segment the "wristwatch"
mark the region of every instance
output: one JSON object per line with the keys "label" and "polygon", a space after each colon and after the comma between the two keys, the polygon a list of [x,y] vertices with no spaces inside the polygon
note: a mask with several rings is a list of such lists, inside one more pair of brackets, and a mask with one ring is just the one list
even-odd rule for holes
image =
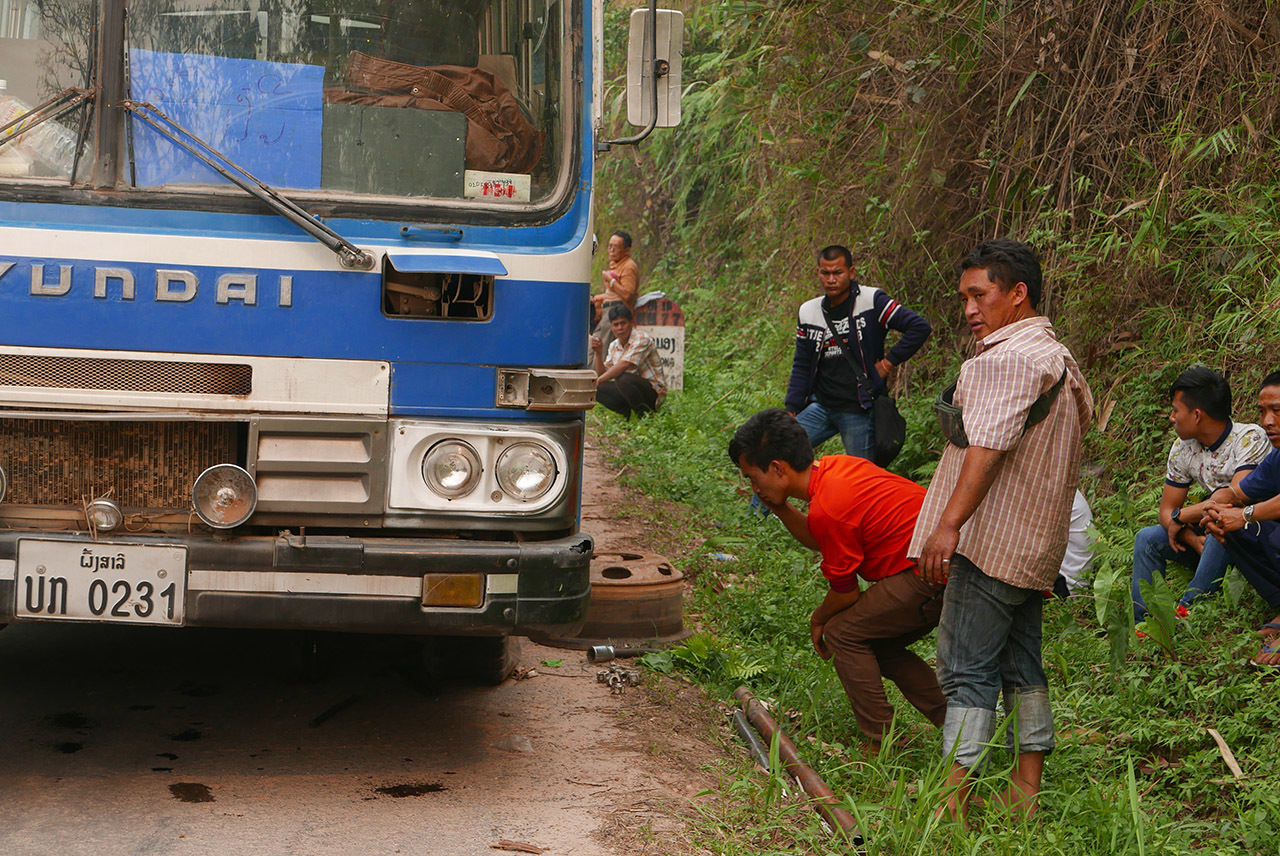
{"label": "wristwatch", "polygon": [[1171,512],[1170,517],[1172,522],[1180,526],[1183,525],[1180,519],[1181,507],[1175,509]]}
{"label": "wristwatch", "polygon": [[1243,517],[1246,525],[1252,525],[1256,523],[1254,516],[1255,505],[1251,504],[1243,508]]}

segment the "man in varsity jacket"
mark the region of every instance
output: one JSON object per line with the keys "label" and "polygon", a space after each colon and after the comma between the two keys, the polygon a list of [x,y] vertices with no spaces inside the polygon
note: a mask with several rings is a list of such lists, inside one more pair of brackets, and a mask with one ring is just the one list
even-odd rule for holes
{"label": "man in varsity jacket", "polygon": [[[870,459],[874,448],[873,424],[871,412],[872,398],[887,391],[885,379],[893,368],[913,356],[931,334],[931,326],[924,318],[895,301],[879,289],[857,283],[851,253],[845,246],[833,245],[821,249],[818,260],[818,277],[826,295],[805,302],[799,309],[794,361],[785,402],[786,410],[796,416],[815,448],[838,432],[847,454]],[[851,355],[873,387],[869,390],[860,383],[845,354],[844,343],[851,345]],[[885,354],[885,337],[889,328],[901,333],[900,340]],[[828,315],[838,337],[833,337],[823,315]]]}

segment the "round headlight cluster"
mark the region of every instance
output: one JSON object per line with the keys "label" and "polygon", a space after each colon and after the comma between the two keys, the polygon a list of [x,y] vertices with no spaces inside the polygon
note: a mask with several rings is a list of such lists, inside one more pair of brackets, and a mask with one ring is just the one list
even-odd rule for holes
{"label": "round headlight cluster", "polygon": [[197,479],[193,486],[192,499],[194,510],[203,522],[215,529],[232,529],[246,522],[253,515],[258,498],[257,486],[253,478],[245,469],[233,464],[219,464],[205,470]]}
{"label": "round headlight cluster", "polygon": [[87,509],[87,515],[94,529],[101,532],[113,531],[123,523],[123,513],[119,505],[107,498],[99,498],[90,503]]}
{"label": "round headlight cluster", "polygon": [[556,474],[556,465],[551,453],[542,446],[527,442],[519,442],[504,451],[497,460],[496,473],[499,486],[508,496],[523,501],[535,500],[546,494],[555,482]]}
{"label": "round headlight cluster", "polygon": [[423,460],[422,468],[423,478],[433,491],[446,498],[453,499],[463,497],[472,492],[479,482],[482,469],[477,451],[467,443],[456,440],[438,442],[427,453]]}

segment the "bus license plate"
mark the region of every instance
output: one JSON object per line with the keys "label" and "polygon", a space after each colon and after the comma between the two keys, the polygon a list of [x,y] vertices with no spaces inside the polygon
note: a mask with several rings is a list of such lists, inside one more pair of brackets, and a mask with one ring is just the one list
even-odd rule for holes
{"label": "bus license plate", "polygon": [[145,545],[98,542],[47,541],[20,539],[17,563],[15,618],[21,618],[175,625],[182,625],[185,593],[187,548],[175,545]]}

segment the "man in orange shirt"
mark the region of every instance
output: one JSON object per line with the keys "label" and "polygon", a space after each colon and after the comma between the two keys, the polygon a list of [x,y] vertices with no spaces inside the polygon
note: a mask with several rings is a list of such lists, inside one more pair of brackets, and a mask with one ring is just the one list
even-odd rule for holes
{"label": "man in orange shirt", "polygon": [[608,265],[602,273],[603,291],[591,297],[593,307],[598,316],[598,321],[593,333],[600,338],[606,350],[612,339],[608,310],[613,306],[621,304],[634,311],[639,291],[638,265],[631,256],[632,238],[627,232],[620,230],[612,234],[607,245]]}
{"label": "man in orange shirt", "polygon": [[[820,658],[831,658],[851,703],[859,727],[870,741],[873,755],[891,727],[894,711],[885,696],[882,677],[894,681],[910,703],[939,728],[945,719],[946,703],[933,669],[907,647],[936,628],[943,604],[943,586],[924,580],[906,554],[926,489],[864,459],[845,455],[827,456],[816,462],[806,431],[787,411],[776,409],[758,412],[739,428],[729,446],[729,454],[763,502],[801,543],[822,553],[821,567],[830,589],[809,620],[812,643]],[[807,516],[789,503],[789,497],[810,502]],[[873,585],[860,592],[858,576]]]}

